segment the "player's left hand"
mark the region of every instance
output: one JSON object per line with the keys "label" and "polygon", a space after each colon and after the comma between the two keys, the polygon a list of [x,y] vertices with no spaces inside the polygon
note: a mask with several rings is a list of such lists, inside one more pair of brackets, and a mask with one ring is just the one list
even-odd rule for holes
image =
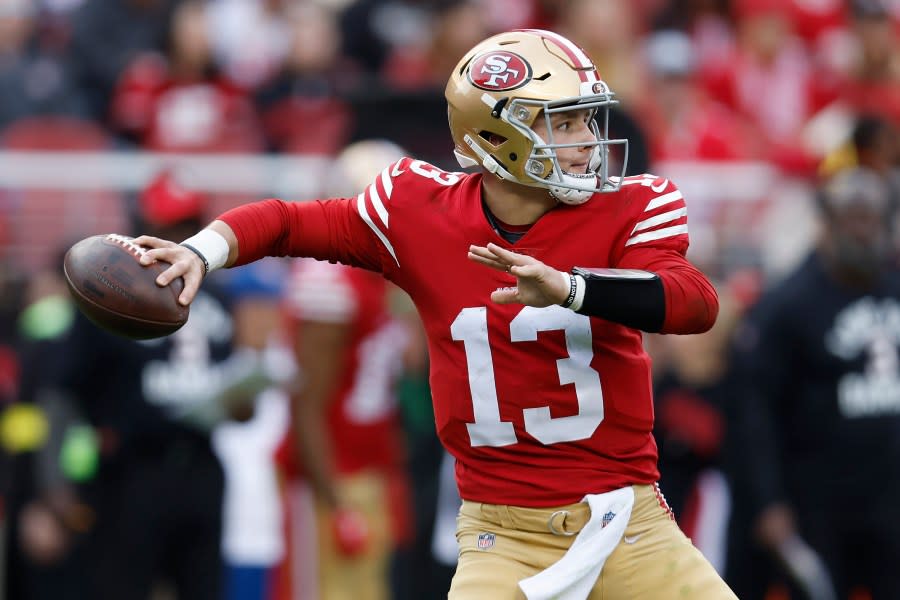
{"label": "player's left hand", "polygon": [[518,303],[538,307],[544,307],[564,302],[569,294],[569,286],[568,277],[561,272],[532,257],[507,250],[490,242],[486,247],[471,245],[468,252],[468,258],[474,262],[511,274],[516,280],[516,286],[498,289],[491,293],[491,300],[500,304]]}

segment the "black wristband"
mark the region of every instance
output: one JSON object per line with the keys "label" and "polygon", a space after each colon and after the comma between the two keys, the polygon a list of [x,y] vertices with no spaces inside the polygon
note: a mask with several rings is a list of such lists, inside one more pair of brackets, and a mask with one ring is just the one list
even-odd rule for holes
{"label": "black wristband", "polygon": [[577,284],[576,279],[574,274],[568,273],[569,280],[570,286],[569,294],[564,302],[560,304],[563,308],[569,308],[573,303],[576,297],[577,293]]}
{"label": "black wristband", "polygon": [[181,243],[180,245],[190,250],[196,254],[200,258],[202,262],[204,267],[204,271],[203,276],[205,277],[209,271],[209,263],[207,259],[198,249],[191,245],[186,243]]}
{"label": "black wristband", "polygon": [[577,313],[600,318],[650,333],[661,331],[665,318],[665,294],[663,284],[659,276],[648,272],[645,277],[636,278],[632,277],[599,276],[589,270],[576,267],[572,271],[584,277],[586,286],[583,302]]}

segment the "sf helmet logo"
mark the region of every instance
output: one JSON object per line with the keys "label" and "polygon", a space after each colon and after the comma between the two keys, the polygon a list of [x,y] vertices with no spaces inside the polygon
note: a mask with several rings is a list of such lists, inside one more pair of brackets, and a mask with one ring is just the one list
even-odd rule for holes
{"label": "sf helmet logo", "polygon": [[531,66],[520,56],[514,53],[503,51],[493,51],[480,55],[474,59],[468,73],[468,77],[472,84],[479,88],[492,91],[502,91],[514,89],[523,86],[531,79],[532,73]]}

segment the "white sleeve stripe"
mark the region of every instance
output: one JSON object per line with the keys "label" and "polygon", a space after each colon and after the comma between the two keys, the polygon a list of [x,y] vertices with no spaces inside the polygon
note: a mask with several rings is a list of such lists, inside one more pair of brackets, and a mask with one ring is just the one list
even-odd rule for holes
{"label": "white sleeve stripe", "polygon": [[656,240],[688,233],[688,228],[687,224],[682,224],[639,234],[630,238],[625,245],[628,246],[649,241]]}
{"label": "white sleeve stripe", "polygon": [[661,224],[676,220],[687,215],[687,206],[682,206],[682,207],[668,212],[662,213],[637,223],[632,231],[632,235],[636,232],[651,228]]}
{"label": "white sleeve stripe", "polygon": [[383,186],[386,199],[390,199],[392,193],[393,185],[392,180],[389,173],[390,167],[386,167],[381,174],[381,179]]}
{"label": "white sleeve stripe", "polygon": [[645,212],[652,210],[666,204],[682,199],[683,197],[679,189],[674,191],[654,198],[647,206],[644,211]]}
{"label": "white sleeve stripe", "polygon": [[375,183],[373,183],[366,189],[375,210],[382,223],[384,224],[385,228],[388,228],[388,215],[387,210],[382,201],[378,193],[377,187]]}
{"label": "white sleeve stripe", "polygon": [[366,210],[364,193],[359,193],[357,200],[358,211],[365,223],[369,226],[384,245],[394,260],[398,267],[400,266],[394,250],[391,244],[386,237],[374,223]]}

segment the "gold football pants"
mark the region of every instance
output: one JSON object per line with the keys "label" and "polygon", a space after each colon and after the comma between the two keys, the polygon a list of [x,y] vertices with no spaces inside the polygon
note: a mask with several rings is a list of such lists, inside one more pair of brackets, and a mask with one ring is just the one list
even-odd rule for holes
{"label": "gold football pants", "polygon": [[[571,534],[577,534],[590,518],[590,509],[586,503],[543,509],[484,504],[464,501],[458,519],[459,562],[449,595],[450,600],[521,600],[525,598],[517,583],[543,570],[561,558],[575,538]],[[701,600],[737,599],[735,595],[677,525],[654,485],[633,486],[635,499],[630,520],[622,538],[608,558],[588,600],[615,600],[656,599]]]}

